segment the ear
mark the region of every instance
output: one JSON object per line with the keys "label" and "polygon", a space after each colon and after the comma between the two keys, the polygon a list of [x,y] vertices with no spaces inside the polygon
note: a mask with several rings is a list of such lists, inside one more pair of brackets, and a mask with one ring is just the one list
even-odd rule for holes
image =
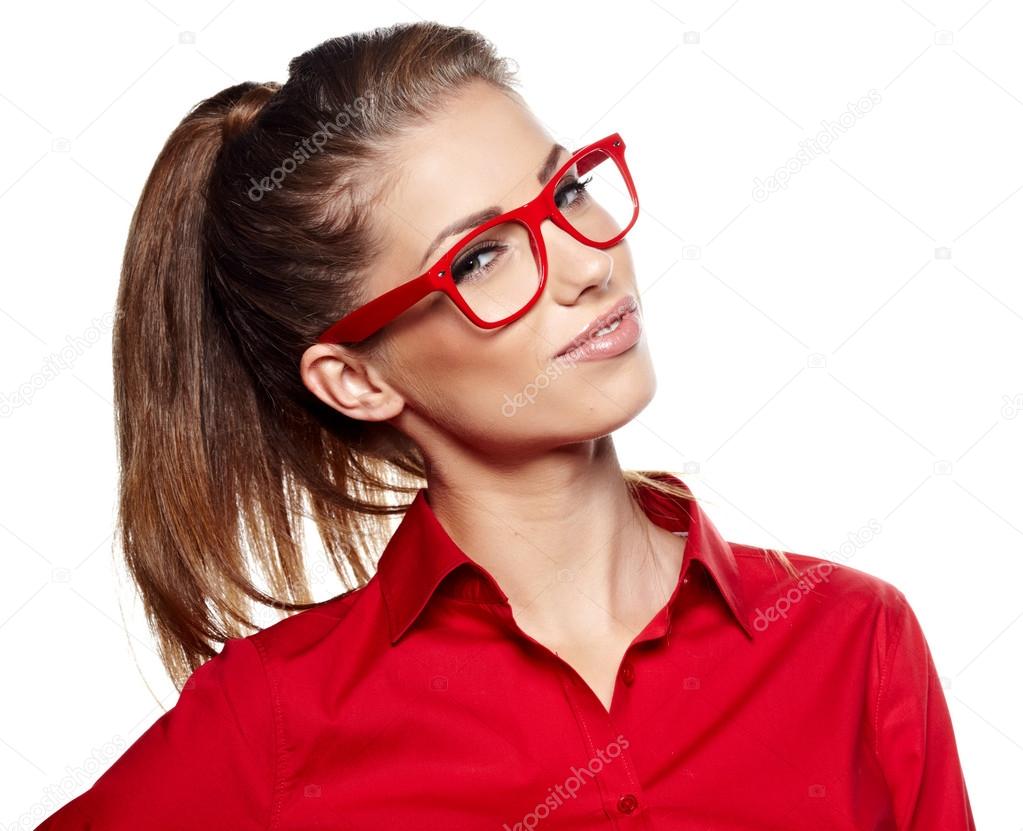
{"label": "ear", "polygon": [[317,343],[307,348],[300,361],[300,372],[304,384],[318,399],[347,416],[365,421],[385,421],[393,418],[401,412],[405,402],[400,393],[390,385],[372,362],[338,345]]}

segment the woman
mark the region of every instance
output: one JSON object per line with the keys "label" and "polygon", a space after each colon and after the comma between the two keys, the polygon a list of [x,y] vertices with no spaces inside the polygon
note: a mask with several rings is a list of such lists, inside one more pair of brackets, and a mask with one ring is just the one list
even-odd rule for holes
{"label": "woman", "polygon": [[[130,230],[118,303],[114,356],[121,460],[120,536],[181,698],[86,791],[38,827],[48,829],[478,829],[482,828],[967,829],[974,826],[947,708],[920,625],[899,590],[878,578],[826,560],[725,542],[678,476],[621,470],[610,434],[646,407],[656,388],[627,236],[639,204],[618,132],[569,149],[556,143],[523,101],[509,66],[477,32],[421,22],[330,40],[293,60],[287,84],[238,84],[201,103],[173,132],[148,179]],[[302,553],[302,520],[311,516],[339,575],[355,588],[326,602],[313,603]],[[296,613],[259,631],[256,614],[267,607]]]}

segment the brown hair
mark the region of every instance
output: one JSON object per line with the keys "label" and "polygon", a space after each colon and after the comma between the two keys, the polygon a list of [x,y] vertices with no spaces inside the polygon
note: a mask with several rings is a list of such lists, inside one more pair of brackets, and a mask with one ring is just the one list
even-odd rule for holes
{"label": "brown hair", "polygon": [[[292,612],[315,606],[303,557],[303,519],[312,519],[333,567],[346,587],[365,585],[391,530],[389,516],[401,513],[427,477],[418,447],[389,425],[350,419],[320,401],[301,383],[299,357],[329,323],[363,303],[364,267],[382,249],[367,208],[387,182],[388,154],[399,137],[470,81],[484,81],[516,98],[514,70],[478,32],[427,22],[391,26],[328,40],[290,61],[287,83],[238,83],[197,104],[173,130],[154,164],[132,218],[123,263],[113,342],[116,423],[121,466],[117,531],[129,573],[137,585],[163,661],[176,686],[216,651],[215,645],[258,629],[252,613],[262,606]],[[370,356],[385,348],[375,336],[355,347]],[[629,470],[627,480],[640,482],[645,474]]]}

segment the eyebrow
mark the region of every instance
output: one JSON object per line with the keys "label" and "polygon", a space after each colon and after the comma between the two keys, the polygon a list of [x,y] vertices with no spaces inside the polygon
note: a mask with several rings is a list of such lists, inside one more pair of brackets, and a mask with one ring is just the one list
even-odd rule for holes
{"label": "eyebrow", "polygon": [[[464,217],[451,223],[440,231],[430,244],[423,256],[416,270],[421,271],[430,257],[442,241],[453,235],[467,231],[503,213],[499,206],[489,206]],[[547,156],[536,173],[538,184],[545,185],[558,166],[558,162],[562,154],[568,152],[564,146],[556,142],[552,146]]]}

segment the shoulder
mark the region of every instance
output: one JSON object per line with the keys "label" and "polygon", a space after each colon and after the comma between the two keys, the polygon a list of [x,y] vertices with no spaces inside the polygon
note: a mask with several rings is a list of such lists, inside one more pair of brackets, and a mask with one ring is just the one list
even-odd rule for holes
{"label": "shoulder", "polygon": [[744,594],[753,619],[768,622],[789,617],[812,615],[819,624],[832,624],[834,628],[855,628],[862,634],[877,634],[883,645],[910,609],[903,591],[885,579],[843,562],[795,552],[782,551],[799,575],[791,576],[770,552],[761,547],[729,542],[734,554]]}
{"label": "shoulder", "polygon": [[[366,584],[326,600],[313,607],[290,615],[244,638],[255,647],[268,673],[278,674],[300,666],[336,665],[339,656],[350,653],[364,641],[377,639],[384,643],[386,630],[378,578],[375,574]],[[321,661],[324,653],[333,654],[332,660]]]}
{"label": "shoulder", "polygon": [[892,583],[876,575],[854,567],[845,562],[789,551],[782,551],[798,573],[798,577],[791,576],[770,552],[761,547],[731,542],[730,545],[735,556],[741,579],[749,585],[753,593],[786,590],[796,587],[815,589],[815,594],[859,604],[880,605],[900,609],[906,603],[904,593]]}

